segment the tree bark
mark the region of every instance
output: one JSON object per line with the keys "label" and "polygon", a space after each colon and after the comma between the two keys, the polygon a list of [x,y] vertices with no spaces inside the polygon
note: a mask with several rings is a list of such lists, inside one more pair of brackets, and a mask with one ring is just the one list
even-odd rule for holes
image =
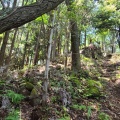
{"label": "tree bark", "polygon": [[74,21],[70,21],[71,25],[71,44],[72,58],[72,70],[76,72],[79,70],[80,70],[80,56],[79,49],[80,43],[78,30],[77,23]]}
{"label": "tree bark", "polygon": [[[78,72],[80,68],[80,57],[79,48],[80,44],[79,33],[77,23],[75,19],[70,18],[70,24],[71,30],[70,28],[71,32],[71,44],[72,58],[72,67],[71,68],[74,72]],[[72,6],[72,5],[74,1],[75,0],[66,0],[66,4],[68,8],[69,9],[67,10],[72,12],[73,11],[74,13],[74,10]]]}
{"label": "tree bark", "polygon": [[36,46],[35,44],[36,48],[35,46],[35,52],[33,64],[36,65],[38,61],[39,52],[40,42],[39,44],[41,32],[41,26],[38,34],[37,32],[35,39],[37,39],[36,42]]}
{"label": "tree bark", "polygon": [[50,33],[49,43],[47,56],[46,60],[45,71],[45,79],[43,83],[43,92],[42,101],[43,105],[47,105],[47,104],[49,100],[48,90],[49,82],[49,75],[48,77],[49,69],[50,61],[51,51],[53,38],[54,30],[54,26],[56,17],[56,13],[54,11],[54,14],[52,22],[52,27]]}
{"label": "tree bark", "polygon": [[18,28],[16,28],[15,31],[12,41],[9,54],[8,58],[6,60],[6,64],[9,65],[11,59],[12,51],[14,47],[15,39],[17,34]]}
{"label": "tree bark", "polygon": [[9,31],[5,32],[5,34],[3,40],[2,46],[0,52],[0,66],[2,66],[4,62],[5,52],[6,47],[9,36],[10,31]]}
{"label": "tree bark", "polygon": [[0,33],[2,33],[13,28],[16,28],[21,26],[24,25],[24,24],[29,22],[46,13],[52,10],[58,6],[58,5],[64,1],[65,0],[41,0],[38,2],[36,2],[26,6],[18,7],[14,9],[12,9],[7,13],[5,17],[4,18],[5,13],[4,11],[0,11],[0,14],[2,14],[0,18]]}
{"label": "tree bark", "polygon": [[24,52],[22,61],[21,68],[24,68],[25,58],[27,50],[27,43],[29,35],[29,30],[26,36],[26,42],[24,48]]}

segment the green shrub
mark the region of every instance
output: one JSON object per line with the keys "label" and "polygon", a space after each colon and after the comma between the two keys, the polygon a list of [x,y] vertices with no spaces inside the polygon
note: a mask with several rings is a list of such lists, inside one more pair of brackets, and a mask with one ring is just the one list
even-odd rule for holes
{"label": "green shrub", "polygon": [[9,113],[9,115],[4,119],[7,120],[20,120],[20,114],[19,116],[20,113],[19,112],[21,111],[17,110],[13,110],[13,111]]}
{"label": "green shrub", "polygon": [[20,103],[21,100],[24,99],[24,96],[20,94],[18,94],[11,90],[6,90],[6,92],[5,96],[6,96],[11,99],[12,102],[16,104]]}
{"label": "green shrub", "polygon": [[111,120],[109,115],[103,112],[102,112],[98,115],[98,119],[101,120]]}
{"label": "green shrub", "polygon": [[72,119],[68,116],[64,116],[66,117],[59,118],[58,120],[70,120]]}
{"label": "green shrub", "polygon": [[93,108],[90,106],[83,105],[75,104],[71,107],[77,110],[82,110],[87,112],[87,118],[89,119],[91,115],[92,111]]}
{"label": "green shrub", "polygon": [[87,81],[86,82],[86,87],[84,91],[84,95],[82,96],[87,97],[92,97],[90,96],[95,97],[100,97],[102,95],[103,85],[99,82],[101,81],[89,80]]}

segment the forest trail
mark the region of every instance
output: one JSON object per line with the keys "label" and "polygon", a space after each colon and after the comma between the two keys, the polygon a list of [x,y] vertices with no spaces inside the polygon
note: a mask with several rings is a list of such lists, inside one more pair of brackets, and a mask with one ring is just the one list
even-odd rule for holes
{"label": "forest trail", "polygon": [[101,103],[103,112],[104,112],[111,116],[112,120],[120,120],[120,56],[114,55],[112,57],[110,56],[112,58],[108,58],[104,59],[104,61],[102,65],[102,68],[103,72],[102,77],[107,80],[106,89],[105,87],[106,95],[106,99],[104,99]]}
{"label": "forest trail", "polygon": [[[78,98],[76,99],[79,106],[80,104],[84,106],[84,105],[88,106],[92,103],[95,105],[92,105],[98,107],[94,112],[94,109],[91,113],[91,118],[90,116],[89,120],[120,120],[120,64],[119,59],[120,61],[120,56],[118,55],[112,55],[112,57],[110,58],[103,58],[101,63],[97,61],[98,67],[102,72],[100,77],[105,84],[104,91],[104,96],[98,99],[90,98]],[[56,114],[54,110],[59,110],[59,114],[63,114],[61,113],[63,112],[61,107],[57,102],[57,106],[56,103],[54,103],[49,106],[51,110],[51,113],[49,110],[49,112],[45,114],[44,108],[35,106],[33,108],[30,103],[29,105],[28,102],[28,101],[22,104],[22,118],[24,118],[26,120],[37,120],[39,119],[44,120],[48,120],[48,119],[44,119],[43,116],[49,116],[49,119],[50,120],[60,120],[56,118],[54,118],[52,117],[57,115]],[[83,120],[88,120],[88,119],[84,110],[78,110],[72,109],[70,106],[70,111],[69,109],[67,115],[68,113],[71,117],[71,120]],[[57,66],[54,66],[53,69],[56,72],[53,72],[52,77],[52,79],[55,79],[54,75],[59,73],[59,75],[57,75],[58,80],[56,81],[61,82],[59,81],[58,81],[61,75],[60,71],[57,71]],[[111,119],[107,119],[101,118],[103,119],[98,119],[99,111],[100,108],[100,112],[110,116]],[[41,74],[44,70],[44,67],[41,67],[40,73],[41,71]],[[62,120],[70,120],[70,119],[65,118],[63,119],[59,119]],[[53,94],[56,95],[53,91],[49,94]],[[39,115],[36,114],[39,113]],[[61,79],[63,79],[62,77]]]}

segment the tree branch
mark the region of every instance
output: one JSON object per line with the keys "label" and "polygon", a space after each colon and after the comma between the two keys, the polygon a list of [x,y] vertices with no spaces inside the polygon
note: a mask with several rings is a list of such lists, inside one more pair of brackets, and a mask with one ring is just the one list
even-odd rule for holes
{"label": "tree branch", "polygon": [[19,27],[25,24],[26,23],[27,23],[46,13],[55,8],[61,3],[65,0],[41,0],[41,2],[37,2],[26,6],[16,8],[9,13],[6,13],[8,14],[4,16],[6,17],[2,17],[0,16],[1,17],[0,20],[0,33],[2,33],[13,28]]}

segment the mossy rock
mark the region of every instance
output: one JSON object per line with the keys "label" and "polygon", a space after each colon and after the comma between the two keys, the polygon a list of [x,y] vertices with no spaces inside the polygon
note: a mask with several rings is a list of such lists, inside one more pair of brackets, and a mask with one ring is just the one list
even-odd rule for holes
{"label": "mossy rock", "polygon": [[101,81],[89,80],[87,82],[87,87],[85,91],[85,96],[90,97],[100,97],[102,93],[100,92],[103,91],[103,85],[99,82]]}
{"label": "mossy rock", "polygon": [[34,97],[38,95],[38,92],[37,91],[34,87],[31,92],[31,95],[29,96]]}
{"label": "mossy rock", "polygon": [[27,90],[32,91],[32,90],[34,87],[34,85],[32,83],[28,82],[26,82],[25,86]]}

